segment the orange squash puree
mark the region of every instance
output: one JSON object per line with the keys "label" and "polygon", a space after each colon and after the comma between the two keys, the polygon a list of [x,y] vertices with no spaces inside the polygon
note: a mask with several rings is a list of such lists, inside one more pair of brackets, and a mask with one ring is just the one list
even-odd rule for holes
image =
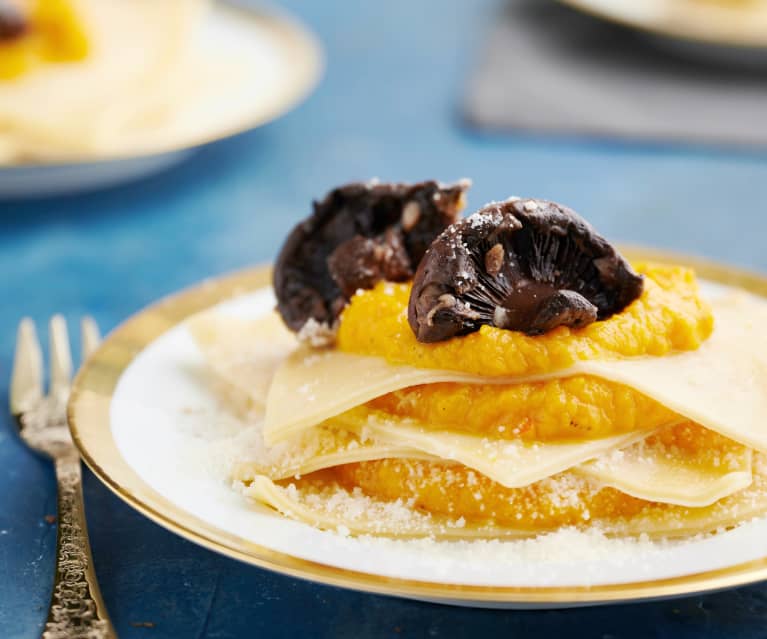
{"label": "orange squash puree", "polygon": [[565,526],[583,524],[592,519],[611,519],[636,515],[648,502],[624,494],[613,488],[593,489],[588,481],[571,474],[562,474],[522,488],[506,488],[482,475],[463,466],[453,466],[442,463],[407,459],[386,459],[339,466],[332,469],[332,478],[349,491],[357,487],[367,496],[385,501],[403,500],[412,503],[414,509],[435,515],[456,518],[463,517],[467,525],[491,523],[525,531],[542,532]]}
{"label": "orange squash puree", "polygon": [[[523,488],[507,488],[464,466],[410,459],[385,459],[344,465],[330,469],[330,477],[349,491],[358,486],[365,495],[387,501],[412,500],[413,507],[433,514],[465,518],[468,524],[493,521],[497,524],[532,531],[547,531],[563,526],[582,524],[592,519],[609,520],[636,515],[652,502],[656,509],[666,505],[635,498],[609,487],[598,487],[572,473],[563,473]],[[663,430],[657,437],[675,454],[697,460],[702,455],[715,466],[714,456],[721,461],[737,444],[689,422]]]}
{"label": "orange squash puree", "polygon": [[483,326],[478,332],[437,343],[425,344],[417,341],[407,322],[407,310],[410,284],[379,283],[373,290],[358,292],[342,314],[338,338],[338,348],[343,351],[385,357],[389,362],[425,368],[456,370],[482,376],[502,376],[542,374],[569,367],[580,360],[648,355],[661,356],[677,350],[695,350],[713,331],[713,316],[707,303],[701,299],[694,271],[685,267],[649,263],[634,265],[645,277],[645,289],[642,296],[618,314],[580,329],[560,327],[544,335],[531,337],[518,332]]}
{"label": "orange squash puree", "polygon": [[664,406],[629,387],[590,376],[581,375],[568,378],[513,385],[439,383],[405,388],[368,402],[369,407],[393,415],[416,419],[435,428],[466,431],[499,439],[521,439],[539,441],[571,439],[593,439],[636,430],[656,428],[679,420],[678,415]]}
{"label": "orange squash puree", "polygon": [[47,62],[70,62],[84,59],[89,52],[88,40],[85,30],[70,0],[34,0],[29,17],[30,25],[28,32],[16,39],[0,44],[0,80],[17,78],[40,64]]}
{"label": "orange squash puree", "polygon": [[695,423],[688,421],[660,429],[645,441],[650,445],[659,445],[676,459],[684,459],[685,463],[694,463],[697,467],[713,470],[731,466],[733,461],[739,458],[746,451],[747,447]]}

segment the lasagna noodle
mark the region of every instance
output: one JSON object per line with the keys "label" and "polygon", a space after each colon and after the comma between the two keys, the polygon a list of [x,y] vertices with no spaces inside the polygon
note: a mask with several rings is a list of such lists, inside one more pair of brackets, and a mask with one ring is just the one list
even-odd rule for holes
{"label": "lasagna noodle", "polygon": [[301,488],[294,485],[283,487],[264,476],[257,476],[242,490],[246,496],[277,511],[290,518],[317,528],[355,534],[385,535],[400,538],[434,537],[448,539],[523,537],[530,533],[491,526],[469,526],[460,518],[448,518],[432,516],[413,509],[410,504],[401,501],[390,503],[368,498],[358,492],[352,493],[333,486],[326,486],[307,480],[301,482]]}
{"label": "lasagna noodle", "polygon": [[749,486],[752,481],[752,449],[722,438],[716,450],[705,450],[695,449],[687,453],[666,445],[659,437],[652,436],[629,447],[614,450],[573,469],[577,473],[590,478],[599,485],[613,487],[628,495],[644,500],[697,508],[708,506]]}
{"label": "lasagna noodle", "polygon": [[255,460],[237,462],[231,477],[237,481],[249,482],[259,475],[264,475],[276,480],[299,477],[321,470],[344,464],[391,458],[421,459],[432,460],[436,458],[411,447],[370,440],[364,441],[355,433],[326,426],[322,426],[303,434],[293,442],[280,444],[270,449]]}
{"label": "lasagna noodle", "polygon": [[[400,537],[470,538],[495,538],[533,536],[545,531],[516,530],[512,528],[495,526],[490,522],[480,523],[467,522],[461,517],[449,520],[418,511],[406,502],[385,502],[368,497],[357,490],[350,492],[337,486],[307,479],[281,486],[264,476],[257,476],[244,490],[245,495],[278,511],[288,517],[319,528],[361,534],[389,535]],[[750,486],[707,507],[697,508],[648,503],[639,514],[631,518],[597,519],[584,522],[612,535],[635,535],[646,534],[652,537],[680,537],[709,532],[729,527],[763,514],[767,508],[767,458],[759,453],[755,465],[754,480]]]}
{"label": "lasagna noodle", "polygon": [[[392,366],[382,358],[364,356],[332,350],[319,351],[301,348],[291,353],[277,371],[268,393],[264,431],[265,441],[270,444],[287,439],[326,420],[381,396],[399,389],[417,385],[443,382],[476,383],[478,377],[453,371],[441,371],[404,366]],[[343,387],[343,394],[337,391]]]}
{"label": "lasagna noodle", "polygon": [[[296,345],[295,337],[285,326],[276,313],[269,313],[259,318],[252,320],[222,314],[214,310],[197,313],[187,320],[186,326],[204,357],[208,366],[221,382],[228,386],[237,404],[245,404],[262,412],[265,407],[268,390],[275,373]],[[290,404],[295,406],[295,400]]]}
{"label": "lasagna noodle", "polygon": [[[494,440],[486,437],[459,432],[426,428],[411,420],[397,420],[381,414],[368,414],[366,420],[362,419],[361,431],[365,438],[398,446],[408,446],[441,460],[457,462],[472,469],[509,488],[523,487],[561,472],[610,451],[624,447],[646,437],[649,433],[631,433],[580,442],[562,443],[537,443],[518,440]],[[353,429],[361,427],[350,423],[347,428]]]}
{"label": "lasagna noodle", "polygon": [[267,464],[258,461],[241,464],[234,477],[245,480],[260,473],[278,480],[344,464],[388,458],[416,458],[452,462],[466,466],[509,488],[525,486],[565,470],[618,448],[627,446],[645,437],[647,433],[630,433],[602,439],[573,443],[539,444],[512,440],[494,441],[464,433],[422,428],[412,422],[401,423],[379,415],[364,415],[356,419],[350,415],[341,420],[334,420],[299,437],[296,441],[279,445],[271,450],[280,451],[278,460]]}

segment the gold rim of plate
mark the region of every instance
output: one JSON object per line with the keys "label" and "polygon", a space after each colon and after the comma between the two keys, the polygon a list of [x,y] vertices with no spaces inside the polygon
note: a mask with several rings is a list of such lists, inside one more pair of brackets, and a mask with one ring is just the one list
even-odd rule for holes
{"label": "gold rim of plate", "polygon": [[23,162],[0,166],[0,170],[5,170],[79,166],[107,162],[149,158],[181,152],[229,138],[264,125],[287,113],[305,99],[318,84],[324,68],[322,48],[318,40],[308,28],[296,18],[286,12],[271,7],[267,9],[224,1],[214,3],[212,11],[228,13],[268,29],[279,37],[290,60],[291,73],[282,77],[280,85],[274,91],[280,98],[271,100],[269,108],[257,107],[249,118],[224,128],[215,134],[202,133],[171,145],[165,145],[132,153],[119,153],[82,157],[50,162]]}
{"label": "gold rim of plate", "polygon": [[767,47],[767,4],[758,0],[642,0],[638,2],[634,0],[609,1],[605,0],[561,0],[559,1],[589,15],[658,35],[715,45],[758,49]]}
{"label": "gold rim of plate", "polygon": [[[339,568],[299,558],[258,545],[216,527],[193,516],[164,498],[139,477],[120,454],[110,428],[110,404],[115,389],[122,375],[135,357],[155,339],[193,314],[224,301],[271,284],[271,268],[262,266],[206,281],[162,300],[135,315],[112,332],[76,377],[68,409],[69,423],[73,438],[85,462],[101,481],[119,497],[155,522],[187,539],[216,552],[276,572],[325,584],[374,593],[448,602],[547,606],[589,604],[671,597],[733,587],[767,579],[767,557],[722,569],[660,580],[596,586],[543,587],[494,587],[445,584],[394,578]],[[722,284],[740,287],[767,298],[767,276],[697,258],[665,251],[623,246],[624,254],[632,260],[652,260],[678,263],[693,267],[701,278]]]}

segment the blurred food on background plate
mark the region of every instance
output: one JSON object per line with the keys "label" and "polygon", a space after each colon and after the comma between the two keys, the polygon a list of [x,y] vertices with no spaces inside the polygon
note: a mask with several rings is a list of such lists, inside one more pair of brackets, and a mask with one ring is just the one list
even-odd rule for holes
{"label": "blurred food on background plate", "polygon": [[201,28],[212,6],[207,0],[0,0],[0,165],[94,159],[132,155],[169,147],[207,125],[200,118],[217,116],[214,108],[185,110],[185,104],[199,104],[238,85],[254,69],[227,47],[201,47]]}

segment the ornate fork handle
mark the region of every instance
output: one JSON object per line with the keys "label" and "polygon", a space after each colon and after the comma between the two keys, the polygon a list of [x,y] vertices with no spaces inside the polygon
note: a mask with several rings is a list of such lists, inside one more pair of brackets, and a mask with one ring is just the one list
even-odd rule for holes
{"label": "ornate fork handle", "polygon": [[53,590],[48,617],[42,637],[46,639],[116,639],[116,634],[106,612],[94,571],[85,519],[82,490],[82,476],[80,460],[76,452],[55,458],[55,467],[58,489],[57,563]]}
{"label": "ornate fork handle", "polygon": [[[54,461],[58,490],[58,514],[56,564],[53,590],[47,620],[42,635],[43,639],[116,639],[117,635],[108,617],[97,582],[88,537],[82,490],[82,472],[80,458],[71,438],[66,419],[66,403],[69,396],[72,367],[71,355],[65,319],[55,315],[50,321],[50,388],[47,396],[43,396],[43,369],[41,349],[32,320],[26,318],[20,323],[10,391],[10,409],[16,419],[21,438],[30,448]],[[85,318],[82,324],[83,360],[96,348],[99,340],[98,329],[93,319]]]}

